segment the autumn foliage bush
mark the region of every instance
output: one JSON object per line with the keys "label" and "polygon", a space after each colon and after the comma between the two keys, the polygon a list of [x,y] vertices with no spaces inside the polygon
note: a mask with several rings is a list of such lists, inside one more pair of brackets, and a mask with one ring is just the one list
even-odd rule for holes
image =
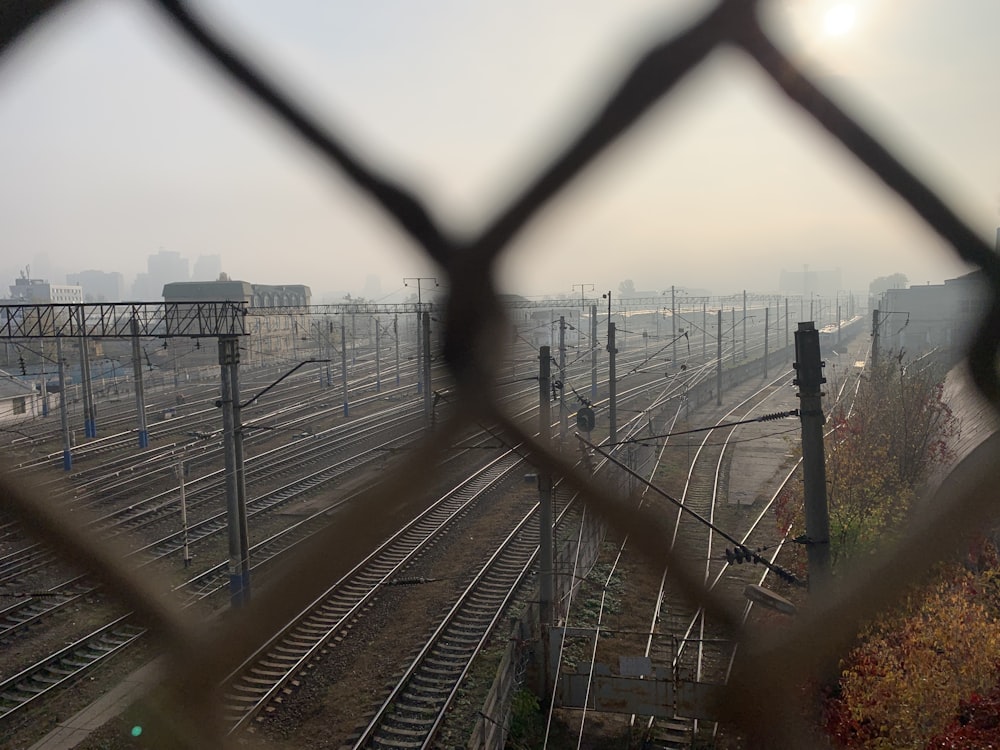
{"label": "autumn foliage bush", "polygon": [[843,662],[839,683],[827,701],[827,731],[838,745],[848,748],[921,748],[947,727],[961,710],[962,700],[991,692],[996,687],[1000,669],[1000,635],[994,601],[983,595],[977,576],[955,563],[947,565],[932,583],[913,591],[906,601],[865,628],[856,647]]}
{"label": "autumn foliage bush", "polygon": [[939,735],[933,738],[926,746],[926,750],[997,750],[1000,746],[1000,688],[995,688],[985,696],[974,694],[967,700],[961,700],[957,714],[949,726]]}
{"label": "autumn foliage bush", "polygon": [[[939,566],[934,580],[911,591],[905,600],[864,627],[853,650],[842,661],[839,679],[824,699],[825,727],[833,745],[844,748],[1000,748],[1000,570],[995,550],[985,537],[969,547],[967,556]],[[832,432],[825,437],[831,557],[834,573],[848,562],[857,564],[899,535],[914,512],[922,489],[933,474],[953,461],[948,445],[957,432],[956,420],[942,398],[942,373],[930,367],[891,358],[862,381],[851,414],[830,406]],[[801,485],[788,488],[777,504],[777,522],[793,538],[805,534]],[[788,566],[803,574],[807,572],[803,545]]]}

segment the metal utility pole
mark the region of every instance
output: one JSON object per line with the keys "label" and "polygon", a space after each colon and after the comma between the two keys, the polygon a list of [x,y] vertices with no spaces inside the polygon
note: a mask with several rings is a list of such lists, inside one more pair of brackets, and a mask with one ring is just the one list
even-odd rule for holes
{"label": "metal utility pole", "polygon": [[769,306],[765,308],[765,320],[764,343],[764,354],[763,359],[764,375],[765,379],[768,375],[768,361],[769,339]]}
{"label": "metal utility pole", "polygon": [[628,313],[627,304],[624,302],[620,302],[620,306],[622,309],[621,318],[622,316],[624,328],[623,329],[622,353],[627,350],[628,323]]}
{"label": "metal utility pole", "polygon": [[140,449],[148,447],[148,435],[144,399],[142,367],[142,354],[140,346],[138,321],[133,317],[130,322],[131,330],[133,368],[136,405],[139,425],[138,432],[138,441]]}
{"label": "metal utility pole", "polygon": [[736,366],[736,345],[735,332],[736,328],[735,307],[734,305],[731,309],[731,316],[732,326],[731,330],[733,338],[733,343],[731,351],[731,362],[734,367]]}
{"label": "metal utility pole", "polygon": [[572,284],[572,291],[579,287],[581,291],[581,310],[585,309],[586,303],[584,293],[586,289],[593,290],[595,289],[595,284],[591,283],[589,284],[584,283],[580,284]]}
{"label": "metal utility pole", "polygon": [[707,361],[707,302],[703,301],[702,320],[703,342],[703,351],[702,360],[703,362]]}
{"label": "metal utility pole", "polygon": [[328,388],[332,386],[332,382],[331,363],[333,351],[332,343],[333,325],[332,320],[327,320],[326,342],[327,348],[325,367],[326,371],[326,385]]}
{"label": "metal utility pole", "polygon": [[823,428],[824,422],[821,385],[827,381],[823,376],[824,364],[821,359],[819,334],[812,321],[799,323],[795,336],[795,347],[797,376],[793,383],[799,386],[805,514],[810,587],[813,592],[822,592],[828,589],[830,576],[829,559],[830,535],[827,503]]}
{"label": "metal utility pole", "polygon": [[250,576],[245,501],[245,487],[240,479],[243,474],[241,428],[237,421],[239,417],[239,390],[238,373],[239,357],[238,336],[220,336],[218,340],[221,381],[221,396],[219,404],[223,413],[223,440],[229,552],[228,570],[230,585],[231,606],[236,609],[247,603],[250,597]]}
{"label": "metal utility pole", "polygon": [[720,306],[717,314],[718,318],[717,325],[718,329],[717,346],[716,373],[716,384],[717,406],[721,406],[722,376],[722,358],[723,354],[722,347],[722,318],[723,312]]}
{"label": "metal utility pole", "polygon": [[341,321],[341,381],[343,393],[343,416],[349,416],[349,398],[346,351],[346,324],[342,316]]}
{"label": "metal utility pole", "polygon": [[380,352],[380,331],[381,329],[380,322],[375,318],[375,355],[376,377],[376,393],[381,392],[381,375]]}
{"label": "metal utility pole", "polygon": [[423,338],[420,324],[422,309],[422,281],[433,281],[436,288],[439,284],[436,277],[404,277],[404,286],[408,286],[410,281],[415,281],[417,288],[418,304],[417,313],[417,393],[422,394],[424,389],[422,360],[427,355],[423,350],[422,344]]}
{"label": "metal utility pole", "polygon": [[678,370],[676,348],[677,337],[676,324],[676,305],[675,288],[672,284],[671,289],[671,318],[672,324],[671,328],[672,342],[672,368],[676,371]]}
{"label": "metal utility pole", "polygon": [[609,352],[609,442],[613,451],[617,440],[617,416],[616,412],[617,406],[616,361],[617,350],[615,344],[615,337],[616,329],[614,323],[609,322],[607,351]]}
{"label": "metal utility pole", "polygon": [[[553,622],[553,605],[554,591],[553,570],[554,566],[553,551],[553,539],[552,476],[543,468],[538,475],[539,499],[539,571],[540,575],[539,588],[539,603],[541,634],[543,649],[543,680],[544,694],[548,694],[550,684],[549,663],[549,628]],[[551,355],[549,346],[541,346],[539,350],[539,405],[540,409],[539,428],[539,439],[543,446],[548,447],[551,438],[550,393],[550,371]]]}
{"label": "metal utility pole", "polygon": [[49,404],[47,378],[45,368],[45,340],[40,341],[40,352],[41,350],[40,361],[41,391],[42,401],[42,417],[48,416],[49,412]]}
{"label": "metal utility pole", "polygon": [[189,546],[185,486],[185,478],[184,474],[185,466],[185,454],[183,451],[178,457],[178,463],[176,470],[179,482],[179,497],[182,531],[183,553],[183,562],[184,568],[190,567],[191,561]]}
{"label": "metal utility pole", "polygon": [[356,365],[357,347],[356,318],[355,312],[351,312],[352,332],[352,345],[351,349],[352,357],[352,365]]}
{"label": "metal utility pole", "polygon": [[324,369],[321,332],[319,321],[313,321],[316,331],[317,351],[316,358],[318,366],[317,375],[318,373],[318,384],[321,389],[324,383]]}
{"label": "metal utility pole", "polygon": [[96,412],[90,367],[89,351],[86,337],[82,332],[86,330],[83,306],[77,308],[78,325],[81,332],[79,338],[81,371],[83,391],[84,427],[84,437],[92,438],[97,436],[96,421]]}
{"label": "metal utility pole", "polygon": [[566,327],[565,316],[560,316],[559,323],[559,393],[560,441],[565,441],[568,428],[567,412],[565,398],[566,385],[565,381],[566,375],[565,371],[566,359],[566,354],[565,339]]}
{"label": "metal utility pole", "polygon": [[742,357],[745,362],[747,355],[747,332],[746,328],[747,324],[747,297],[745,289],[743,292],[743,308],[742,331]]}
{"label": "metal utility pole", "polygon": [[66,393],[65,363],[63,358],[62,343],[62,336],[56,338],[56,348],[58,379],[60,391],[59,403],[60,407],[61,425],[63,436],[63,469],[68,472],[72,470],[72,443],[70,431]]}
{"label": "metal utility pole", "polygon": [[250,601],[250,562],[246,488],[244,463],[243,430],[240,399],[241,395],[239,365],[240,365],[239,342],[238,337],[232,337],[232,347],[233,355],[229,364],[231,392],[233,400],[234,444],[236,475],[236,481],[240,552],[240,572],[242,580],[243,600],[244,604]]}
{"label": "metal utility pole", "polygon": [[871,356],[873,373],[877,369],[879,357],[879,341],[880,313],[877,308],[872,310],[872,349]]}
{"label": "metal utility pole", "polygon": [[785,335],[785,347],[786,349],[790,346],[789,333],[789,314],[788,299],[789,298],[785,297],[784,301]]}
{"label": "metal utility pole", "polygon": [[422,315],[423,363],[423,379],[426,385],[424,392],[424,408],[428,426],[433,426],[434,420],[431,381],[431,365],[430,346],[431,336],[430,313],[425,311]]}
{"label": "metal utility pole", "polygon": [[393,321],[393,334],[395,342],[395,378],[396,386],[398,387],[401,381],[400,370],[400,348],[398,326],[398,313],[395,313]]}
{"label": "metal utility pole", "polygon": [[606,349],[609,353],[609,438],[613,443],[616,438],[616,398],[617,394],[615,368],[617,350],[615,346],[615,327],[612,321],[612,290],[601,296],[607,299],[608,316],[607,321],[607,342]]}
{"label": "metal utility pole", "polygon": [[592,361],[591,374],[591,398],[596,401],[597,393],[597,364],[598,360],[597,347],[597,305],[593,303],[590,314],[591,318],[591,357]]}

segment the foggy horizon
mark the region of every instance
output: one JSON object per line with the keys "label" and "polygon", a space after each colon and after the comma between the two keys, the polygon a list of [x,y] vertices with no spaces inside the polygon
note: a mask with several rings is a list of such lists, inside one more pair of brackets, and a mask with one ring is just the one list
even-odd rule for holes
{"label": "foggy horizon", "polygon": [[[222,273],[256,284],[308,284],[317,303],[364,295],[368,276],[378,276],[382,295],[397,294],[405,276],[444,276],[367,199],[191,51],[148,7],[96,0],[58,14],[10,53],[0,91],[0,128],[5,174],[2,212],[8,238],[0,275],[5,290],[28,265],[33,277],[64,284],[66,275],[93,269],[122,273],[126,297],[149,256],[163,249],[189,259],[218,254]],[[940,283],[970,270],[938,236],[780,94],[745,57],[718,51],[531,222],[500,259],[499,290],[531,297],[572,295],[574,285],[594,283],[597,295],[631,278],[638,289],[700,288],[716,294],[777,290],[780,271],[842,271],[843,289],[862,292],[874,278],[902,272],[912,284]],[[454,236],[473,236],[552,158],[643,51],[652,33],[686,24],[706,8],[702,1],[637,3],[626,9],[597,3],[469,7],[456,1],[418,9],[399,2],[378,8],[302,3],[278,11],[267,3],[215,0],[198,6],[267,72],[384,174],[417,193]],[[985,0],[965,0],[960,12],[930,0],[916,0],[904,8],[876,1],[816,2],[778,3],[770,21],[783,48],[904,162],[943,191],[942,197],[991,244],[1000,216],[1000,159],[995,145],[1000,109],[991,94],[998,55],[991,33],[1000,23],[1000,6]],[[830,25],[833,6],[851,7],[851,24]]]}

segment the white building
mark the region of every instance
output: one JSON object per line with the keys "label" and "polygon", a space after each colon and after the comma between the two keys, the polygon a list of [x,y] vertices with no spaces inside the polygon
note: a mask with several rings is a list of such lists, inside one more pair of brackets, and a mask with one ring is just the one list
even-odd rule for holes
{"label": "white building", "polygon": [[84,300],[83,286],[68,284],[55,284],[39,279],[30,279],[23,271],[21,277],[15,280],[15,284],[9,287],[11,301],[17,303],[40,304],[52,303],[57,304],[82,304]]}
{"label": "white building", "polygon": [[40,395],[34,388],[6,372],[0,370],[0,424],[9,424],[25,421],[41,413],[42,409]]}

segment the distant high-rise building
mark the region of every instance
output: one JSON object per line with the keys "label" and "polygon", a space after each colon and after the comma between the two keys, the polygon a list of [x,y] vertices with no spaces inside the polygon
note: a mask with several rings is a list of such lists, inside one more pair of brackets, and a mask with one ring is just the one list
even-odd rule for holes
{"label": "distant high-rise building", "polygon": [[154,280],[162,279],[164,284],[174,281],[186,281],[190,279],[189,268],[189,261],[181,256],[179,252],[161,250],[155,254],[148,256],[147,261],[147,266],[150,277]]}
{"label": "distant high-rise building", "polygon": [[186,258],[182,258],[179,252],[162,250],[147,257],[147,273],[138,274],[132,290],[132,296],[135,301],[142,301],[155,300],[161,298],[163,286],[169,283],[188,281],[190,277],[189,270],[189,262]]}
{"label": "distant high-rise building", "polygon": [[212,255],[200,255],[195,262],[191,279],[193,281],[214,281],[218,279],[222,270],[220,255],[214,254]]}
{"label": "distant high-rise building", "polygon": [[363,292],[363,296],[370,300],[376,301],[382,297],[380,278],[376,275],[371,274],[366,276]]}
{"label": "distant high-rise building", "polygon": [[124,296],[124,278],[120,272],[106,272],[98,270],[88,270],[67,275],[67,283],[79,285],[83,288],[84,302],[121,302]]}
{"label": "distant high-rise building", "polygon": [[138,273],[132,286],[130,295],[129,297],[130,301],[146,301],[157,300],[160,296],[159,291],[155,289],[149,273]]}
{"label": "distant high-rise building", "polygon": [[822,271],[810,270],[807,266],[801,271],[780,271],[779,290],[783,294],[800,295],[805,299],[811,296],[826,297],[834,297],[838,291],[843,290],[841,269]]}

